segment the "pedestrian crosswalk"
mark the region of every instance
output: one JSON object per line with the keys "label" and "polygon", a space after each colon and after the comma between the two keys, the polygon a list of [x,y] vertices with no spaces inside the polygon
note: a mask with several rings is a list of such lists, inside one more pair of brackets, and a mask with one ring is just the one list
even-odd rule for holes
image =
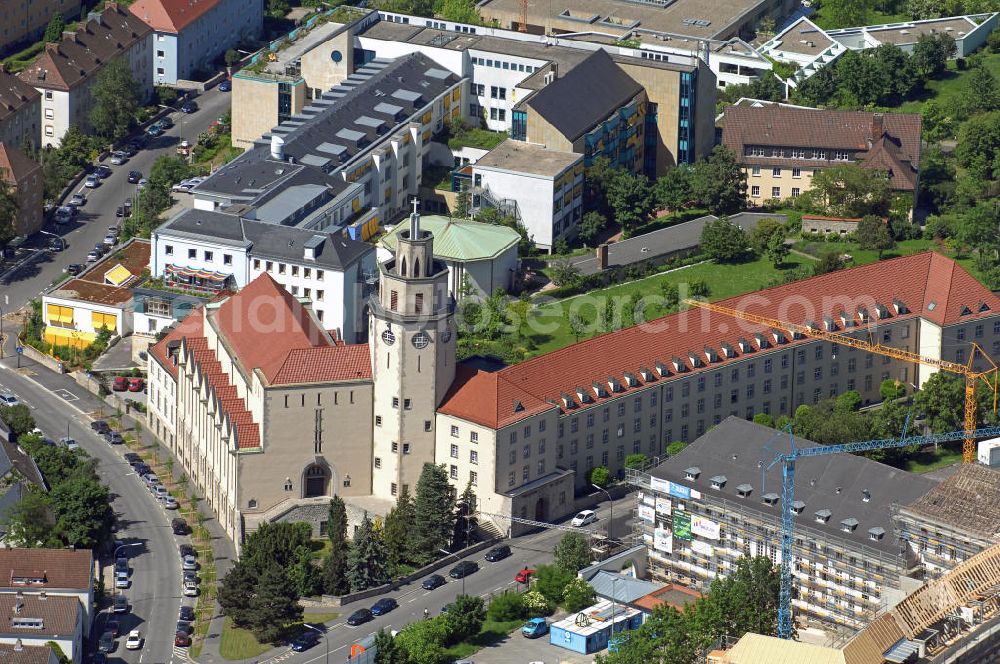
{"label": "pedestrian crosswalk", "polygon": [[188,649],[175,646],[173,648],[173,653],[172,662],[189,662]]}

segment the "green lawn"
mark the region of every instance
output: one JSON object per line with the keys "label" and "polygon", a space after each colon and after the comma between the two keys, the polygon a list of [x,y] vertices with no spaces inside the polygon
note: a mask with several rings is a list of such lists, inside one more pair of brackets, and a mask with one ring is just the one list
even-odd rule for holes
{"label": "green lawn", "polygon": [[[854,265],[865,265],[879,261],[878,251],[860,249],[856,243],[848,242],[823,242],[803,239],[795,242],[793,249],[817,256],[826,251],[835,251],[852,255]],[[893,249],[883,252],[882,260],[930,250],[948,254],[930,240],[921,238],[898,242]],[[970,256],[955,259],[960,265],[974,276],[978,275],[975,265],[975,260]]]}
{"label": "green lawn", "polygon": [[940,446],[936,449],[930,448],[919,451],[911,456],[902,464],[902,468],[907,471],[917,473],[925,473],[962,462],[962,442]]}
{"label": "green lawn", "polygon": [[[537,332],[527,331],[526,335],[533,348],[533,354],[546,353],[573,343],[575,338],[569,326],[569,313],[576,313],[587,323],[596,323],[597,313],[610,297],[620,306],[626,304],[634,292],[644,296],[659,296],[663,283],[674,283],[680,288],[697,280],[704,280],[710,288],[709,299],[714,300],[730,297],[765,288],[785,272],[809,263],[809,259],[792,255],[780,271],[765,258],[734,265],[722,265],[710,261],[651,276],[644,279],[603,289],[538,306],[532,310],[531,320],[541,325],[534,325]],[[647,308],[645,316],[647,320],[663,315],[664,311],[654,303]]]}
{"label": "green lawn", "polygon": [[515,630],[522,626],[524,621],[520,620],[516,621],[498,622],[487,620],[483,625],[478,635],[469,641],[460,643],[447,649],[446,652],[450,660],[454,660],[468,658],[482,648],[494,645],[505,639]]}
{"label": "green lawn", "polygon": [[[948,62],[948,71],[942,79],[929,81],[926,84],[926,90],[919,99],[905,102],[895,109],[900,112],[920,113],[929,101],[933,99],[947,109],[967,93],[968,87],[967,81],[972,69],[957,71],[955,59]],[[1000,54],[984,51],[983,61],[984,65],[995,77],[1000,78]]]}
{"label": "green lawn", "polygon": [[[227,660],[241,660],[256,658],[273,648],[274,644],[260,644],[249,630],[234,627],[230,618],[226,616],[220,642],[220,655]],[[305,622],[317,624],[330,621],[338,617],[338,613],[309,613],[304,615]],[[290,632],[294,632],[301,623],[295,623],[287,626]]]}
{"label": "green lawn", "polygon": [[[876,11],[872,13],[867,22],[868,25],[876,25],[902,22],[911,20],[910,16],[906,14],[889,14]],[[807,18],[824,30],[833,29],[831,22],[824,17],[821,7]]]}

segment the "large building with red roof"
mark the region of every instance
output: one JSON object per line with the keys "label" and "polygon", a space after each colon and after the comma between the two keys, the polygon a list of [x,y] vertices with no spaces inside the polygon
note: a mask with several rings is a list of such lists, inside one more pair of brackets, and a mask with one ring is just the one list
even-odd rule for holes
{"label": "large building with red roof", "polygon": [[[911,389],[929,379],[931,369],[696,309],[596,337],[496,371],[475,362],[455,364],[455,320],[444,268],[432,259],[431,237],[413,217],[394,258],[380,266],[380,293],[370,301],[370,344],[344,345],[333,340],[311,311],[308,301],[293,297],[265,274],[237,294],[194,313],[151,350],[150,412],[163,414],[170,397],[160,385],[176,382],[173,450],[215,507],[230,510],[221,520],[237,541],[242,527],[277,518],[308,519],[312,508],[337,493],[358,511],[386,509],[405,488],[412,491],[424,463],[444,464],[456,492],[471,484],[481,512],[550,522],[575,511],[575,494],[587,485],[588,472],[599,465],[622,477],[627,455],[660,456],[671,441],[691,441],[728,416],[751,419],[757,414],[790,415],[799,407],[855,389],[866,403],[878,402],[881,381],[896,380]],[[975,341],[987,354],[1000,357],[1000,299],[952,260],[930,251],[820,276],[726,300],[724,305],[763,316],[867,338],[915,353],[965,364]],[[510,522],[501,517],[496,525],[506,531]]]}

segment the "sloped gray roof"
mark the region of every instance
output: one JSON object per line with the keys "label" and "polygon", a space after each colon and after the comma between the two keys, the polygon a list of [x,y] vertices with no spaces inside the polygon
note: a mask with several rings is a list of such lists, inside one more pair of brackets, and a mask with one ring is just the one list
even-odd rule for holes
{"label": "sloped gray roof", "polygon": [[661,588],[663,584],[642,580],[605,570],[601,570],[588,581],[597,596],[623,603],[630,603]]}

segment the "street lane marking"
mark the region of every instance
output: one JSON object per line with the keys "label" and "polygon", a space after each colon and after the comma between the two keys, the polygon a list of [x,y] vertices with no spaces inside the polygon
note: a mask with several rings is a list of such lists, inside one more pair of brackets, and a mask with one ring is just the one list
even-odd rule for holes
{"label": "street lane marking", "polygon": [[79,400],[79,397],[64,388],[60,388],[53,390],[53,393],[67,401],[75,401]]}

